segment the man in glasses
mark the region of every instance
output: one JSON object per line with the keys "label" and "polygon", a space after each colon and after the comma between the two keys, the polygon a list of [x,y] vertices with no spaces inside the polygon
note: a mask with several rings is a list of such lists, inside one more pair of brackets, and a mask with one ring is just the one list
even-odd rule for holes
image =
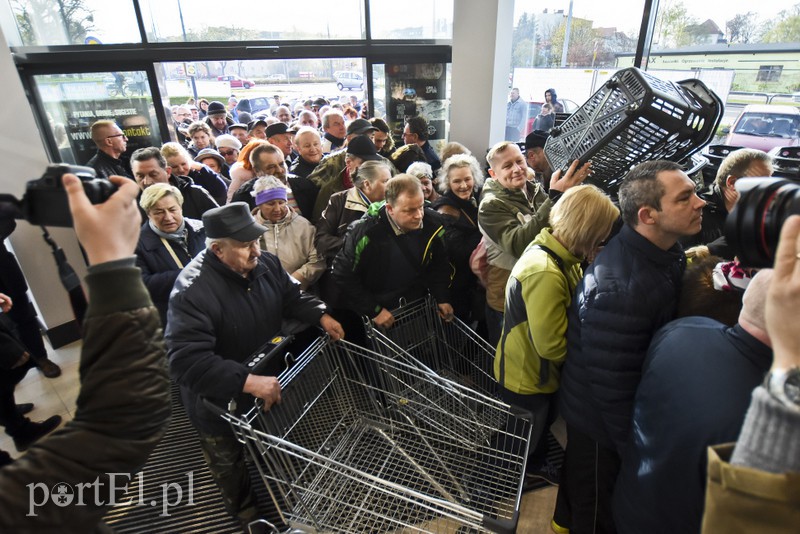
{"label": "man in glasses", "polygon": [[91,137],[97,148],[97,152],[85,165],[94,168],[98,177],[107,178],[112,175],[124,176],[133,179],[129,160],[123,156],[127,149],[128,138],[115,122],[108,120],[99,120],[91,125]]}

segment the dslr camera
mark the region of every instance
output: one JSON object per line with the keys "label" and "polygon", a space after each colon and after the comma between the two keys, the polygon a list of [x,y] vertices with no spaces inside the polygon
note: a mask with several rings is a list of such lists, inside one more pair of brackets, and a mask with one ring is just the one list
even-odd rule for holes
{"label": "dslr camera", "polygon": [[11,195],[6,194],[0,195],[0,206],[2,206],[2,216],[11,216],[16,219],[26,219],[30,224],[41,226],[71,227],[73,223],[65,190],[62,183],[63,174],[70,173],[75,174],[82,182],[86,195],[93,204],[100,204],[106,201],[118,188],[109,180],[97,178],[94,169],[88,167],[63,164],[50,164],[40,178],[28,181],[22,201],[17,199]]}
{"label": "dslr camera", "polygon": [[741,178],[734,184],[741,197],[726,219],[725,228],[725,235],[742,264],[748,267],[769,267],[773,265],[781,229],[786,219],[793,214],[800,214],[800,184],[786,179],[778,178]]}

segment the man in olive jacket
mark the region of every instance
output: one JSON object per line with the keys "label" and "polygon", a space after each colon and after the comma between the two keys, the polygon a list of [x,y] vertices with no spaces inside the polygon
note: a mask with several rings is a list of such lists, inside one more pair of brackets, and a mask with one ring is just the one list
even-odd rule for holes
{"label": "man in olive jacket", "polygon": [[[119,177],[109,178],[120,188],[106,203],[94,206],[89,201],[77,176],[65,175],[64,180],[77,233],[90,264],[86,281],[89,292],[89,306],[83,325],[83,345],[80,364],[81,386],[75,417],[62,428],[31,446],[26,455],[0,470],[0,532],[93,532],[109,507],[123,498],[122,487],[139,471],[165,432],[170,416],[169,379],[167,374],[160,320],[134,263],[133,252],[140,232],[134,201],[139,189],[133,181]],[[77,498],[79,484],[92,484],[82,492],[84,505],[54,503],[54,496],[60,484],[73,490],[72,497]]]}
{"label": "man in olive jacket", "polygon": [[493,146],[486,157],[490,167],[489,173],[492,178],[485,183],[479,208],[478,223],[485,240],[489,267],[486,292],[487,302],[487,325],[490,343],[496,347],[501,332],[506,283],[513,267],[525,249],[543,228],[547,227],[550,210],[561,194],[571,187],[580,184],[588,175],[590,168],[589,163],[578,170],[575,162],[562,179],[560,170],[551,179],[549,196],[540,184],[528,180],[528,166],[517,144],[504,141]]}

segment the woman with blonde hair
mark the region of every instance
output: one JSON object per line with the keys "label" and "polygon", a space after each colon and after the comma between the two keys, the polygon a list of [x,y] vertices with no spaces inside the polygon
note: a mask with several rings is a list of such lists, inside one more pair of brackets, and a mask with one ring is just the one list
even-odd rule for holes
{"label": "woman with blonde hair", "polygon": [[177,142],[168,142],[161,146],[161,153],[166,160],[172,175],[189,177],[193,182],[207,190],[217,203],[221,205],[225,205],[228,189],[227,182],[218,174],[205,165],[194,160],[185,148]]}
{"label": "woman with blonde hair", "polygon": [[534,417],[526,479],[529,484],[538,478],[554,484],[558,484],[558,470],[547,459],[546,431],[556,418],[554,396],[559,386],[561,368],[567,353],[567,313],[576,287],[582,278],[581,262],[594,257],[601,243],[608,238],[613,225],[619,216],[619,210],[601,190],[589,184],[569,188],[552,208],[549,218],[550,228],[543,229],[526,249],[513,268],[506,286],[503,329],[494,359],[494,372],[501,399],[530,411]]}
{"label": "woman with blonde hair", "polygon": [[257,178],[254,185],[255,203],[253,214],[257,222],[268,229],[259,240],[262,249],[278,257],[284,269],[301,284],[301,288],[306,290],[317,281],[325,269],[325,260],[317,251],[314,245],[315,229],[307,219],[290,209],[287,202],[289,190],[278,178],[269,175]]}
{"label": "woman with blonde hair", "polygon": [[142,192],[139,202],[141,208],[147,215],[148,220],[143,224],[136,250],[136,265],[141,269],[143,280],[161,317],[162,325],[166,325],[166,315],[169,296],[175,281],[183,267],[189,263],[191,259],[205,248],[205,234],[202,221],[184,217],[182,207],[184,199],[178,188],[167,183],[157,183],[148,187]]}

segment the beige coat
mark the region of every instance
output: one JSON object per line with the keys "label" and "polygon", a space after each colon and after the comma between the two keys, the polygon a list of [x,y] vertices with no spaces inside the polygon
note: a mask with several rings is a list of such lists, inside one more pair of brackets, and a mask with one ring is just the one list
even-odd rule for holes
{"label": "beige coat", "polygon": [[278,257],[284,269],[291,275],[300,282],[302,289],[307,289],[316,282],[325,270],[325,259],[317,253],[314,241],[316,231],[313,225],[306,219],[292,210],[281,221],[274,223],[264,220],[257,207],[253,212],[255,219],[267,228],[266,232],[261,236],[260,243],[262,249]]}

